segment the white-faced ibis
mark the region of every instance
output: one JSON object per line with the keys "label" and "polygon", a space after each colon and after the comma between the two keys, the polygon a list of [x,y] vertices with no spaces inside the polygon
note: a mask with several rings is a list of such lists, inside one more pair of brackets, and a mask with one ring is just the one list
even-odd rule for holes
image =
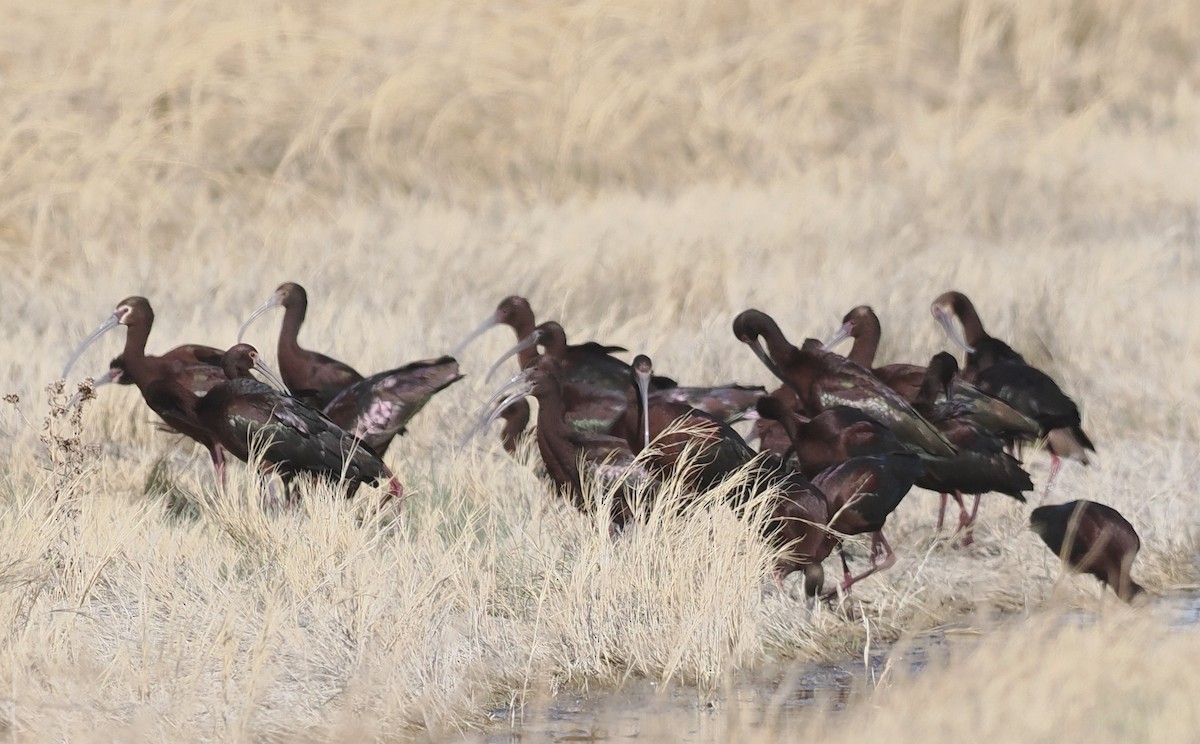
{"label": "white-faced ibis", "polygon": [[581,431],[568,423],[563,384],[557,361],[548,355],[540,355],[533,364],[499,390],[487,406],[496,405],[479,428],[486,428],[510,405],[528,395],[535,397],[539,403],[536,430],[538,448],[547,472],[558,493],[582,512],[587,513],[592,509],[584,497],[582,463],[586,472],[606,487],[615,487],[610,522],[611,529],[615,532],[624,526],[630,517],[629,491],[636,486],[649,483],[653,479],[634,460],[634,456],[623,439],[593,431]]}
{"label": "white-faced ibis", "polygon": [[278,342],[278,365],[284,381],[294,396],[318,409],[324,408],[344,389],[364,379],[362,375],[345,363],[320,353],[304,349],[298,344],[298,334],[307,312],[307,293],[303,287],[291,281],[280,285],[272,295],[243,322],[238,333],[239,342],[250,324],[270,308],[281,306],[285,309]]}
{"label": "white-faced ibis", "polygon": [[924,376],[924,367],[910,364],[895,364],[873,367],[881,336],[881,326],[878,317],[870,306],[863,305],[854,308],[844,316],[842,326],[823,346],[828,351],[846,338],[853,338],[854,342],[847,359],[870,371],[883,383],[897,392],[902,398],[911,403],[919,389]]}
{"label": "white-faced ibis", "polygon": [[846,592],[857,582],[894,564],[894,553],[882,532],[887,518],[899,505],[923,472],[922,460],[916,455],[905,453],[893,453],[852,458],[817,475],[811,483],[825,495],[830,516],[829,528],[838,535],[871,534],[870,568],[857,576],[852,576],[843,551],[842,556],[844,576],[841,589]]}
{"label": "white-faced ibis", "polygon": [[[1038,423],[1052,457],[1052,465],[1046,488],[1048,492],[1059,469],[1061,456],[1087,463],[1086,451],[1095,447],[1081,427],[1081,417],[1077,406],[1048,375],[1027,363],[1022,356],[1005,343],[987,334],[971,301],[960,292],[952,291],[940,295],[932,304],[932,314],[945,329],[949,338],[968,352],[963,374],[981,390],[1000,399]],[[961,334],[951,318],[958,317],[963,329]]]}
{"label": "white-faced ibis", "polygon": [[399,368],[382,372],[346,387],[322,411],[335,423],[371,447],[376,454],[382,456],[396,435],[404,433],[407,424],[435,394],[462,378],[454,357],[444,356],[436,359],[417,361]]}
{"label": "white-faced ibis", "polygon": [[701,491],[711,488],[731,473],[746,465],[756,454],[735,430],[719,418],[683,403],[654,397],[649,392],[653,371],[651,360],[645,355],[637,355],[630,368],[625,413],[613,423],[610,433],[623,438],[635,454],[654,444],[648,463],[652,470],[661,475],[676,471],[686,450],[692,449],[686,473],[682,474],[689,488]]}
{"label": "white-faced ibis", "polygon": [[[914,452],[949,457],[954,454],[954,447],[928,422],[923,419],[905,400],[863,368],[838,355],[823,351],[819,341],[808,340],[801,349],[789,343],[773,319],[759,310],[745,310],[734,319],[733,328],[735,336],[750,347],[771,371],[794,390],[803,413],[814,416],[829,408],[842,405],[860,409],[892,430],[900,440]],[[767,340],[767,350],[763,349],[760,338]]]}
{"label": "white-faced ibis", "polygon": [[188,364],[178,359],[145,355],[145,348],[154,320],[154,313],[148,299],[134,295],[119,302],[114,312],[105,322],[82,341],[64,368],[64,379],[85,349],[111,329],[123,324],[127,330],[124,350],[120,357],[122,364],[121,380],[129,380],[137,386],[147,404],[173,429],[200,443],[208,450],[219,479],[223,480],[224,453],[214,442],[210,434],[198,421],[195,415],[195,404],[210,390],[226,378],[222,368],[204,364]]}
{"label": "white-faced ibis", "polygon": [[764,536],[781,552],[774,573],[777,585],[782,589],[783,578],[796,570],[805,572],[805,593],[814,596],[822,589],[824,575],[821,563],[838,541],[825,525],[831,514],[825,495],[799,472],[772,455],[756,453],[730,426],[713,415],[670,400],[656,400],[648,393],[653,370],[651,360],[644,354],[633,359],[630,396],[626,414],[614,427],[614,432],[624,437],[633,452],[639,453],[647,446],[654,447],[648,461],[652,469],[661,474],[676,472],[684,451],[690,447],[693,453],[688,469],[682,473],[690,488],[703,491],[738,473],[744,478],[729,494],[730,504],[738,510],[764,489],[772,488],[776,491],[770,503],[770,514],[764,526]]}
{"label": "white-faced ibis", "polygon": [[258,448],[264,463],[288,484],[298,473],[309,473],[336,481],[344,479],[348,498],[365,482],[387,483],[389,499],[404,494],[400,482],[376,454],[320,412],[250,377],[247,372],[253,368],[269,374],[254,348],[247,344],[238,344],[228,350],[223,357],[223,370],[227,379],[210,390],[195,406],[196,417],[220,446],[243,461],[249,461],[252,451]]}
{"label": "white-faced ibis", "polygon": [[1131,603],[1146,590],[1131,578],[1131,566],[1140,547],[1140,540],[1134,528],[1117,510],[1102,504],[1085,500],[1077,500],[1064,504],[1041,506],[1033,510],[1030,517],[1030,526],[1054,553],[1060,557],[1074,571],[1090,574],[1112,589],[1124,602]]}
{"label": "white-faced ibis", "polygon": [[[535,317],[528,300],[519,296],[513,295],[502,299],[496,310],[455,347],[451,355],[457,357],[475,339],[490,329],[501,324],[509,325],[514,331],[518,341],[526,339],[534,330],[536,323]],[[537,351],[529,347],[525,347],[518,358],[521,368],[526,369],[537,355]],[[610,351],[626,351],[626,348],[615,347],[606,347]]]}
{"label": "white-faced ibis", "polygon": [[[556,359],[543,354],[528,368],[491,397],[499,411],[529,393],[538,399],[537,441],[547,472],[561,494],[582,510],[586,510],[579,464],[583,463],[603,484],[648,484],[654,477],[636,463],[626,438],[579,431],[566,422],[562,383],[559,378]],[[763,527],[763,534],[780,553],[775,570],[776,581],[781,585],[784,577],[796,570],[805,571],[806,591],[814,595],[820,591],[823,576],[820,564],[832,549],[835,539],[824,526],[829,518],[824,496],[801,474],[786,467],[776,458],[757,456],[743,443],[745,459],[741,464],[757,461],[758,465],[730,497],[731,506],[738,508],[745,505],[754,494],[764,489],[775,488],[775,495],[769,506],[769,516]],[[610,522],[614,531],[632,517],[627,488],[617,488]],[[644,443],[647,434],[638,420],[633,426],[637,433],[633,441]],[[493,411],[482,426],[489,426],[500,413]],[[652,485],[646,495],[653,497]]]}
{"label": "white-faced ibis", "polygon": [[[959,449],[952,458],[927,458],[925,474],[917,485],[943,494],[938,523],[939,530],[943,522],[947,494],[952,494],[960,507],[960,528],[968,533],[962,542],[971,543],[970,531],[977,515],[981,494],[991,492],[1002,493],[1020,502],[1025,503],[1023,492],[1033,489],[1032,480],[1016,460],[1004,451],[1004,440],[980,424],[972,413],[982,406],[982,401],[974,400],[968,405],[960,405],[948,392],[957,369],[957,363],[949,353],[941,352],[931,359],[926,372],[926,377],[913,404]],[[968,514],[962,499],[963,494],[975,495],[974,506]]]}

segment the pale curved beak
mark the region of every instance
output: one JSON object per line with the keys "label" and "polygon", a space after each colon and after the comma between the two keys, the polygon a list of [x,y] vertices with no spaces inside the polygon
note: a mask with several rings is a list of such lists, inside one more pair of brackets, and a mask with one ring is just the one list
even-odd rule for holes
{"label": "pale curved beak", "polygon": [[[110,368],[102,374],[93,378],[93,382],[92,386],[94,390],[106,385],[114,383],[123,375],[122,370],[117,368]],[[79,403],[83,396],[83,392],[76,392],[70,399],[66,405],[66,409],[71,409]]]}
{"label": "pale curved beak", "polygon": [[237,343],[241,343],[246,330],[251,323],[264,313],[274,307],[280,306],[281,304],[278,294],[273,294],[270,298],[261,305],[243,322],[239,328],[237,336]]}
{"label": "pale curved beak", "polygon": [[942,326],[947,336],[953,343],[969,353],[974,353],[975,349],[967,343],[960,328],[954,321],[950,313],[946,312],[942,307],[935,305],[932,309],[933,316]]}
{"label": "pale curved beak", "polygon": [[648,391],[651,373],[638,370],[634,375],[641,408],[642,432],[643,448],[650,448],[649,404],[649,395]]}
{"label": "pale curved beak", "polygon": [[479,432],[489,427],[493,423],[503,410],[520,398],[524,397],[532,391],[533,385],[528,379],[529,374],[526,370],[516,375],[495,392],[481,408],[475,423],[463,438],[462,444],[464,444]]}
{"label": "pale curved beak", "polygon": [[495,313],[493,313],[476,328],[450,352],[450,356],[458,359],[462,351],[472,342],[481,335],[499,323]]}
{"label": "pale curved beak", "polygon": [[528,384],[519,388],[499,403],[495,408],[488,416],[480,429],[485,431],[490,429],[492,424],[501,416],[504,411],[519,400],[524,398],[532,391],[532,385]]}
{"label": "pale curved beak", "polygon": [[830,351],[836,345],[852,335],[853,323],[848,321],[842,325],[840,329],[826,341],[823,346],[823,350]]}
{"label": "pale curved beak", "polygon": [[65,379],[77,360],[87,348],[105,333],[119,325],[120,319],[118,315],[114,313],[110,317],[83,340],[69,359],[64,368],[61,377]]}
{"label": "pale curved beak", "polygon": [[258,372],[274,387],[287,395],[291,394],[289,389],[276,372],[259,357],[256,357],[253,365],[254,369]]}
{"label": "pale curved beak", "polygon": [[758,338],[754,338],[746,342],[751,348],[763,364],[784,383],[788,385],[788,382],[774,362],[763,348]]}
{"label": "pale curved beak", "polygon": [[535,330],[499,357],[488,370],[485,376],[485,382],[489,381],[500,366],[509,358],[537,344],[541,337],[541,332]]}

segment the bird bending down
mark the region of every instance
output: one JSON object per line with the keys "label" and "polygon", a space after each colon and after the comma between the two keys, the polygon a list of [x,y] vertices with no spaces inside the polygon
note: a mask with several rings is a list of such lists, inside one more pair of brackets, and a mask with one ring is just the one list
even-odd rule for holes
{"label": "bird bending down", "polygon": [[1073,571],[1090,574],[1112,589],[1120,599],[1131,604],[1146,592],[1131,576],[1130,568],[1140,548],[1140,540],[1134,528],[1117,510],[1102,504],[1085,500],[1077,500],[1063,504],[1042,506],[1033,510],[1030,516],[1030,527]]}

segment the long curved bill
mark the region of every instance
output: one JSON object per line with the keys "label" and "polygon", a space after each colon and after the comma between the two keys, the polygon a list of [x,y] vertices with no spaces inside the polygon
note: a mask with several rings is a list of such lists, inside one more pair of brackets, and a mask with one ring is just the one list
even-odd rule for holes
{"label": "long curved bill", "polygon": [[935,307],[933,310],[934,317],[942,326],[947,336],[953,343],[969,353],[973,353],[976,350],[970,345],[966,341],[961,330],[952,318],[950,313],[948,313],[940,307]]}
{"label": "long curved bill", "polygon": [[525,398],[532,391],[532,386],[528,384],[519,388],[508,396],[498,404],[496,406],[483,423],[481,430],[485,431],[490,429],[491,425],[500,417],[503,412],[519,400]]}
{"label": "long curved bill", "polygon": [[69,359],[64,368],[61,377],[65,379],[77,360],[87,348],[105,333],[119,325],[120,319],[118,315],[114,313],[82,341]]}
{"label": "long curved bill", "polygon": [[767,353],[763,348],[758,338],[746,342],[751,348],[763,364],[779,379],[786,384],[787,380]]}
{"label": "long curved bill", "polygon": [[270,384],[285,394],[290,395],[290,390],[275,371],[260,358],[256,357],[253,366]]}
{"label": "long curved bill", "polygon": [[637,387],[641,410],[643,447],[647,450],[650,446],[649,405],[649,394],[648,389],[651,376],[649,372],[639,370],[635,372],[635,382]]}
{"label": "long curved bill", "polygon": [[477,327],[450,352],[450,356],[457,359],[465,348],[478,337],[493,327],[499,324],[494,312]]}
{"label": "long curved bill", "polygon": [[528,381],[528,371],[522,371],[515,375],[495,392],[483,405],[479,411],[484,412],[489,411],[494,404],[505,397],[515,388],[524,384]]}
{"label": "long curved bill", "polygon": [[237,343],[241,343],[245,332],[249,325],[260,316],[272,308],[281,305],[278,294],[274,294],[261,305],[243,322],[239,328],[237,336]]}
{"label": "long curved bill", "polygon": [[[92,386],[93,390],[117,382],[123,374],[122,369],[115,367],[111,367],[102,374],[93,378]],[[66,405],[67,410],[75,407],[82,399],[84,393],[81,391],[72,396]]]}
{"label": "long curved bill", "polygon": [[537,344],[541,337],[541,332],[535,330],[499,357],[492,365],[489,369],[485,377],[485,382],[489,381],[500,366],[509,358]]}
{"label": "long curved bill", "polygon": [[479,432],[489,427],[502,411],[518,399],[526,396],[531,392],[533,386],[528,379],[528,372],[521,372],[516,375],[495,392],[481,408],[475,423],[463,438],[462,443],[464,444]]}
{"label": "long curved bill", "polygon": [[842,324],[841,328],[826,341],[824,342],[823,349],[828,351],[841,342],[850,336],[853,328],[853,324],[849,322]]}

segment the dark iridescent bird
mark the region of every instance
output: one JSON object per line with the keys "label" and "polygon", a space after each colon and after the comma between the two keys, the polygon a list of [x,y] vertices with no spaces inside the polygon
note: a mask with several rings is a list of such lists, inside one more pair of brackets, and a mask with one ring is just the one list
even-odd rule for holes
{"label": "dark iridescent bird", "polygon": [[548,355],[540,355],[529,367],[499,390],[488,404],[492,409],[478,428],[485,429],[510,405],[530,394],[538,401],[536,435],[539,453],[557,493],[584,513],[590,513],[594,508],[585,498],[584,477],[589,476],[614,493],[610,514],[610,529],[614,532],[622,528],[632,516],[630,504],[632,490],[650,484],[652,477],[637,463],[624,440],[618,437],[574,428],[568,420],[560,369],[556,360]]}
{"label": "dark iridescent bird", "polygon": [[[734,319],[733,328],[735,336],[750,347],[765,365],[796,392],[800,411],[811,416],[838,405],[858,408],[891,429],[902,442],[914,452],[946,457],[954,455],[954,448],[935,428],[921,417],[906,401],[863,368],[838,355],[823,351],[819,341],[807,340],[803,348],[798,348],[789,343],[773,319],[758,310],[745,310]],[[763,349],[760,339],[766,339],[767,349]]]}
{"label": "dark iridescent bird", "polygon": [[[628,484],[644,489],[650,499],[654,498],[653,474],[636,463],[626,438],[578,431],[565,420],[566,409],[562,399],[563,388],[554,358],[544,355],[494,395],[495,409],[481,425],[485,429],[510,403],[532,393],[539,401],[537,428],[538,445],[547,471],[560,493],[585,512],[589,507],[583,500],[582,476],[577,465],[582,461],[603,484]],[[779,552],[774,574],[778,584],[792,571],[805,571],[807,593],[814,595],[820,591],[823,575],[820,563],[830,553],[835,540],[825,527],[828,517],[824,496],[798,472],[784,466],[776,457],[756,456],[746,445],[742,454],[758,465],[748,468],[745,476],[729,494],[733,508],[745,507],[756,493],[775,488],[763,529],[764,536]],[[617,488],[611,518],[614,531],[632,518],[628,488]],[[634,424],[640,439],[644,444],[645,430],[640,421]]]}
{"label": "dark iridescent bird", "polygon": [[[963,372],[965,378],[984,392],[995,396],[1038,423],[1052,457],[1051,471],[1046,487],[1048,492],[1060,465],[1060,457],[1066,457],[1088,463],[1086,451],[1096,449],[1081,427],[1081,417],[1077,406],[1048,375],[1029,364],[1006,343],[987,334],[977,312],[969,299],[960,292],[952,291],[940,295],[931,306],[932,314],[944,328],[949,338],[968,352]],[[952,317],[957,317],[962,325],[962,333],[953,322]]]}
{"label": "dark iridescent bird", "polygon": [[817,475],[811,482],[825,495],[830,516],[829,528],[839,535],[871,534],[870,568],[856,576],[851,575],[844,551],[842,555],[843,571],[842,592],[848,591],[855,583],[894,564],[896,556],[882,533],[887,518],[899,505],[923,472],[922,461],[917,455],[906,453],[886,454],[854,457]]}
{"label": "dark iridescent bird", "polygon": [[844,316],[842,326],[823,346],[828,351],[846,338],[853,338],[854,342],[847,358],[851,361],[870,371],[881,381],[910,403],[915,398],[924,377],[925,368],[910,364],[895,364],[873,367],[881,336],[881,327],[879,319],[871,307],[863,305],[854,308]]}
{"label": "dark iridescent bird", "polygon": [[775,454],[786,457],[794,455],[800,470],[807,477],[813,478],[819,473],[855,457],[908,452],[892,431],[861,411],[847,406],[835,406],[810,419],[805,419],[794,413],[776,395],[761,397],[757,409],[761,419],[779,423],[784,439],[782,451],[778,450],[780,443],[774,441],[770,443]]}
{"label": "dark iridescent bird", "polygon": [[279,370],[284,381],[295,397],[318,409],[324,408],[344,389],[364,379],[362,375],[345,363],[320,353],[304,349],[298,344],[298,334],[307,312],[307,293],[303,287],[292,281],[280,285],[272,295],[244,321],[239,329],[238,338],[240,342],[248,326],[257,318],[271,308],[281,306],[285,309],[279,337],[277,355]]}
{"label": "dark iridescent bird", "polygon": [[371,447],[376,454],[382,456],[395,436],[406,431],[405,426],[435,394],[462,378],[454,357],[444,356],[436,359],[417,361],[399,368],[379,373],[343,389],[323,410],[329,419]]}
{"label": "dark iridescent bird", "polygon": [[1131,566],[1140,548],[1140,540],[1134,528],[1117,510],[1102,504],[1085,500],[1077,500],[1064,504],[1041,506],[1033,510],[1030,517],[1030,528],[1041,537],[1051,551],[1063,559],[1072,570],[1092,575],[1111,588],[1124,601],[1131,604],[1146,590],[1131,578]]}
{"label": "dark iridescent bird", "polygon": [[[960,507],[960,528],[967,531],[966,544],[970,543],[970,529],[976,520],[981,494],[992,492],[1002,493],[1020,502],[1025,503],[1023,492],[1033,490],[1032,480],[1019,462],[1004,451],[1004,440],[984,427],[975,419],[974,412],[983,403],[974,399],[961,406],[950,391],[958,364],[950,354],[941,352],[930,359],[924,380],[913,405],[957,447],[957,453],[951,458],[932,458],[926,461],[926,474],[917,484],[943,494],[938,524],[941,529],[948,494],[952,495]],[[975,495],[974,506],[968,514],[962,499],[963,494]]]}
{"label": "dark iridescent bird", "polygon": [[758,454],[727,424],[711,414],[672,400],[656,400],[648,393],[653,371],[651,360],[644,354],[633,360],[629,406],[624,417],[614,426],[614,432],[625,438],[634,454],[651,445],[652,453],[648,459],[651,470],[662,475],[678,471],[685,451],[691,451],[691,457],[682,473],[688,487],[702,492],[732,477],[741,477],[728,494],[731,506],[740,509],[766,488],[777,489],[770,503],[770,514],[764,526],[764,536],[781,552],[774,570],[775,581],[782,591],[783,578],[795,571],[804,571],[805,592],[813,597],[821,591],[824,576],[821,563],[838,541],[826,526],[831,513],[825,495],[799,472],[769,454]]}
{"label": "dark iridescent bird", "polygon": [[[127,329],[124,350],[119,357],[122,361],[120,379],[130,381],[137,386],[147,404],[173,429],[198,442],[208,450],[219,479],[224,480],[224,454],[213,440],[211,434],[196,418],[195,406],[211,389],[226,379],[222,368],[204,364],[190,364],[175,358],[146,355],[145,348],[154,320],[154,313],[148,299],[138,296],[131,296],[119,302],[113,314],[81,343],[67,363],[63,372],[64,379],[76,361],[89,346],[111,329],[123,324]],[[187,392],[187,397],[180,397],[178,404],[163,406],[164,394],[178,395]]]}
{"label": "dark iridescent bird", "polygon": [[267,469],[278,474],[287,485],[299,474],[306,473],[345,483],[347,497],[353,496],[363,482],[385,484],[389,492],[385,500],[404,495],[399,481],[375,453],[320,412],[249,376],[251,367],[272,375],[259,359],[256,350],[248,344],[238,344],[228,350],[223,357],[223,370],[227,380],[213,387],[195,406],[196,417],[220,446],[239,459],[247,462],[256,447]]}
{"label": "dark iridescent bird", "polygon": [[689,488],[701,491],[710,489],[733,472],[747,464],[756,454],[735,430],[716,416],[694,408],[685,403],[654,397],[649,391],[653,374],[652,362],[647,355],[637,355],[631,366],[624,414],[615,421],[609,433],[622,438],[636,455],[654,443],[647,461],[652,471],[660,475],[673,472],[679,467],[686,450],[692,453],[686,464],[685,482]]}

